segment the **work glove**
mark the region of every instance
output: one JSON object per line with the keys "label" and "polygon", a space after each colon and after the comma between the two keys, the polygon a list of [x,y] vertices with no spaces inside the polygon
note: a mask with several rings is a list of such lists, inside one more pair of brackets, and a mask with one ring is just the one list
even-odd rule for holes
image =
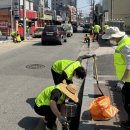
{"label": "work glove", "polygon": [[124,83],[121,79],[120,81],[118,81],[115,87],[115,90],[119,92],[121,91],[124,85]]}
{"label": "work glove", "polygon": [[62,125],[65,125],[67,121],[67,118],[64,116],[60,116],[58,119]]}

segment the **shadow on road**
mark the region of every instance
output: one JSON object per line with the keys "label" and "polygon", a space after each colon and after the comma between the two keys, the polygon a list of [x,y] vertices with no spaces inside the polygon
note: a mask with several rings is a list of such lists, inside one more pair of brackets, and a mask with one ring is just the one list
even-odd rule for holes
{"label": "shadow on road", "polygon": [[35,130],[35,129],[38,124],[40,119],[36,117],[25,117],[19,121],[18,124],[19,126],[25,130]]}
{"label": "shadow on road", "polygon": [[35,98],[29,98],[25,101],[32,107],[30,108],[34,108],[34,106]]}
{"label": "shadow on road", "polygon": [[62,46],[58,44],[47,43],[43,45],[40,41],[39,43],[32,44],[32,46]]}

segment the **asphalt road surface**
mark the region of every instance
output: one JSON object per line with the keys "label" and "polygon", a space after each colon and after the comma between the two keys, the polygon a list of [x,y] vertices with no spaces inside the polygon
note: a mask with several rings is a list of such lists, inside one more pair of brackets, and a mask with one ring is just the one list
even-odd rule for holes
{"label": "asphalt road surface", "polygon": [[76,33],[70,38],[68,38],[68,42],[63,44],[64,45],[50,45],[42,46],[39,39],[18,44],[10,43],[5,44],[7,45],[0,45],[0,130],[36,130],[39,123],[39,116],[34,112],[33,107],[35,97],[40,93],[42,89],[46,87],[54,84],[52,78],[50,69],[53,62],[59,59],[71,59],[75,60],[78,56],[81,50],[81,45],[83,38],[84,34],[80,33]]}

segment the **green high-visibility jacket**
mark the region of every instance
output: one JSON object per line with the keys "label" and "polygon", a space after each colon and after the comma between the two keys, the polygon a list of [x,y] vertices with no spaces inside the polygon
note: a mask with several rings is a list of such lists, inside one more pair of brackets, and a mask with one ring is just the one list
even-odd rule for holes
{"label": "green high-visibility jacket", "polygon": [[62,74],[63,71],[66,73],[68,81],[69,80],[71,80],[73,76],[73,73],[75,69],[81,66],[81,63],[78,61],[68,60],[64,59],[66,60],[59,60],[54,63],[52,67],[53,70],[57,73]]}
{"label": "green high-visibility jacket", "polygon": [[85,34],[84,38],[90,38],[90,35],[89,34]]}
{"label": "green high-visibility jacket", "polygon": [[20,35],[17,35],[16,37],[16,41],[19,42],[21,42],[21,38]]}
{"label": "green high-visibility jacket", "polygon": [[17,32],[15,31],[10,34],[15,37],[17,36]]}
{"label": "green high-visibility jacket", "polygon": [[[125,72],[126,68],[126,62],[124,56],[121,51],[125,45],[126,45],[130,46],[130,39],[127,35],[121,42],[116,49],[114,55],[114,64],[116,72],[116,75],[119,80],[121,80]],[[127,80],[126,81],[126,82],[130,82],[130,75]]]}
{"label": "green high-visibility jacket", "polygon": [[99,33],[101,28],[99,25],[94,25],[94,31],[95,33]]}
{"label": "green high-visibility jacket", "polygon": [[[44,105],[49,106],[50,106],[50,101],[51,93],[55,88],[59,89],[59,85],[55,86],[50,86],[46,88],[39,94],[35,100],[36,105],[39,107]],[[64,96],[63,92],[60,98],[57,103],[58,104],[62,104],[63,103],[65,99],[65,94]]]}
{"label": "green high-visibility jacket", "polygon": [[107,31],[105,30],[109,29],[109,25],[104,25],[103,29],[104,27],[104,31]]}

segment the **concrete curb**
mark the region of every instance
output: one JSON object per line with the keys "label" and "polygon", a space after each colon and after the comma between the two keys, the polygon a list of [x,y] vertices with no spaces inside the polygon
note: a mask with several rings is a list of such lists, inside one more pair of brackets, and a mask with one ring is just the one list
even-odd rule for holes
{"label": "concrete curb", "polygon": [[[88,58],[90,59],[87,59],[85,66],[85,67],[87,70],[87,75],[85,79],[85,82],[83,90],[82,100],[81,111],[80,116],[79,129],[77,130],[95,130],[96,123],[92,120],[91,121],[91,116],[88,110],[89,108],[90,103],[91,103],[94,98],[93,99],[94,91],[94,83],[95,81],[93,77],[93,58]],[[93,53],[93,51],[91,48],[85,53],[89,54]],[[91,42],[90,44],[92,45],[92,48],[96,45],[99,43],[93,42],[95,43]]]}
{"label": "concrete curb", "polygon": [[86,130],[84,129],[88,130],[86,129],[91,130],[89,129],[93,130],[95,129],[94,125],[95,125],[94,121],[91,121],[91,117],[88,111],[89,107],[89,104],[92,102],[93,98],[90,98],[89,95],[92,95],[94,93],[93,82],[94,82],[93,75],[93,68],[92,63],[93,65],[93,59],[88,59],[86,67],[87,67],[87,75],[85,81],[84,89],[82,99],[82,104],[80,118],[79,130]]}

